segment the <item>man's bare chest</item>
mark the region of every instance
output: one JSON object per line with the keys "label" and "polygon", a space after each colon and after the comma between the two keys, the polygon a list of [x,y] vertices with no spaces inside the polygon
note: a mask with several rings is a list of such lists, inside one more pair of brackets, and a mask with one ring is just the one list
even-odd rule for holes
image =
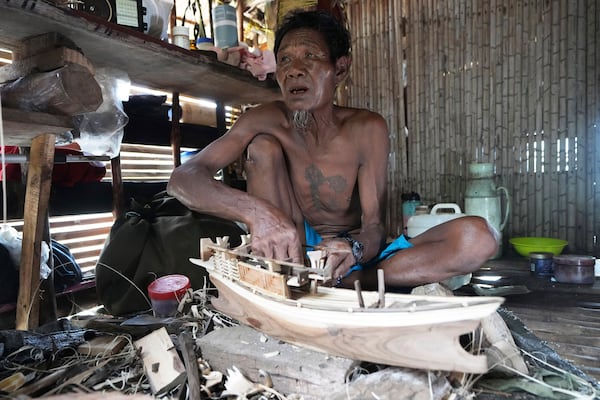
{"label": "man's bare chest", "polygon": [[351,204],[355,189],[357,177],[357,167],[352,163],[334,159],[329,160],[307,157],[290,164],[290,177],[293,189],[300,207],[305,211],[311,210],[316,211],[345,212]]}

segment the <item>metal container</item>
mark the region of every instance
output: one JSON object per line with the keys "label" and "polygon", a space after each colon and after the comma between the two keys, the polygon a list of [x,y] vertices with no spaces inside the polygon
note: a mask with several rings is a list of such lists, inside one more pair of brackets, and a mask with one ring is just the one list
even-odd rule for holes
{"label": "metal container", "polygon": [[595,257],[582,255],[560,255],[554,257],[554,277],[557,282],[563,283],[586,284],[593,284],[595,281],[594,267],[595,269]]}

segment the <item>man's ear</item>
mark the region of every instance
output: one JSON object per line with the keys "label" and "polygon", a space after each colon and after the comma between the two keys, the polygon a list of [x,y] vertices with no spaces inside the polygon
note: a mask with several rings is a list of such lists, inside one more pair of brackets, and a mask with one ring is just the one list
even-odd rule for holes
{"label": "man's ear", "polygon": [[336,60],[336,83],[339,83],[343,81],[347,76],[348,75],[351,62],[351,60],[349,56],[342,56]]}

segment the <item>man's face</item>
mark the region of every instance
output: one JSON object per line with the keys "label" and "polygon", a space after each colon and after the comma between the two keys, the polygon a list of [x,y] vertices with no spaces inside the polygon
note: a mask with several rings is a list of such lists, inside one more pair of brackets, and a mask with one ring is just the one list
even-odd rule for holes
{"label": "man's face", "polygon": [[320,33],[311,29],[299,29],[288,32],[282,40],[277,56],[276,76],[286,104],[291,110],[313,110],[325,105],[332,105],[336,84],[336,70],[335,65],[331,63],[328,47],[324,39]]}

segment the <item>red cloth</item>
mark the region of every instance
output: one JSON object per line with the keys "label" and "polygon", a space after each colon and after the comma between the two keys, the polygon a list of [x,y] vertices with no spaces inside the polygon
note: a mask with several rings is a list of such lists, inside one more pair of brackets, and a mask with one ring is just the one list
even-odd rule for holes
{"label": "red cloth", "polygon": [[[95,182],[101,181],[106,173],[106,167],[100,163],[80,162],[82,163],[63,163],[55,164],[53,168],[52,181],[53,184],[66,187],[71,187],[78,183]],[[21,181],[21,169],[20,164],[6,164],[6,181]],[[75,148],[69,147],[58,147],[54,150],[56,154],[81,154],[81,152]],[[4,146],[5,154],[19,154],[19,146]],[[2,167],[0,164],[0,172]],[[3,150],[0,147],[0,152]],[[2,179],[0,174],[0,180]]]}

